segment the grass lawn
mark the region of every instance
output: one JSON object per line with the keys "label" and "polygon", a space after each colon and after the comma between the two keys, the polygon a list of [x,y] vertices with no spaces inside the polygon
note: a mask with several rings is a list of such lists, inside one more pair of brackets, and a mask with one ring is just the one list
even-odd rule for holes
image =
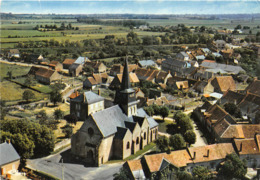
{"label": "grass lawn", "polygon": [[12,71],[12,75],[13,77],[18,76],[24,75],[28,73],[31,67],[28,67],[16,65],[10,64],[0,63],[0,78],[2,79],[4,77],[8,77],[7,74],[8,71]]}
{"label": "grass lawn", "polygon": [[161,120],[156,120],[156,121],[159,125],[159,129],[158,127],[159,132],[168,133],[167,130],[167,125],[172,124],[173,124],[173,121],[163,120],[165,121]]}
{"label": "grass lawn", "polygon": [[50,93],[52,90],[50,86],[41,84],[39,83],[38,83],[34,86],[31,87],[33,88],[40,91],[40,92],[45,93]]}
{"label": "grass lawn", "polygon": [[137,151],[136,154],[134,154],[130,156],[123,160],[132,160],[143,154],[148,151],[152,149],[155,149],[156,148],[156,144],[152,142],[152,143],[149,144],[144,147],[144,149]]}
{"label": "grass lawn", "polygon": [[[21,86],[11,82],[7,81],[2,81],[4,82],[0,82],[1,98],[1,100],[10,101],[17,101],[22,100],[22,96],[24,91],[28,89],[26,88],[22,88]],[[35,94],[35,99],[33,100],[40,100],[45,98],[46,96],[46,95],[39,93],[35,91],[32,92]]]}

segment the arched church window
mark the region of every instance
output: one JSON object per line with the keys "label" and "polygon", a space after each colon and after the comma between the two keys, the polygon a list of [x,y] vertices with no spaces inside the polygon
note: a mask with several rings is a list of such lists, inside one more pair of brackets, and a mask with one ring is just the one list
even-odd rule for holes
{"label": "arched church window", "polygon": [[91,128],[88,128],[88,133],[91,137],[94,133],[94,132],[93,128],[89,127]]}
{"label": "arched church window", "polygon": [[129,149],[130,148],[130,144],[131,143],[127,142],[127,147],[125,148]]}
{"label": "arched church window", "polygon": [[144,140],[146,140],[146,131],[144,134]]}
{"label": "arched church window", "polygon": [[139,144],[139,137],[137,137],[136,142],[136,144]]}

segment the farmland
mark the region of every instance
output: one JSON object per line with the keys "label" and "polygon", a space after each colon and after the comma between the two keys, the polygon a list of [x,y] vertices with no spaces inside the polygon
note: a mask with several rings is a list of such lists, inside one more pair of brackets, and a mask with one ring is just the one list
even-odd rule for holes
{"label": "farmland", "polygon": [[8,71],[12,71],[12,76],[14,77],[23,75],[27,74],[30,69],[30,67],[15,65],[10,64],[0,63],[0,79],[4,79],[2,78],[7,77],[7,73]]}

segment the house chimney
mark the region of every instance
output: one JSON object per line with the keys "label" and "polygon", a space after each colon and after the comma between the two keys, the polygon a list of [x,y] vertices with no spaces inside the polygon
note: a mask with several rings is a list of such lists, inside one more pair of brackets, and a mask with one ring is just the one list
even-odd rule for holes
{"label": "house chimney", "polygon": [[11,144],[10,139],[8,139],[7,142],[9,144]]}
{"label": "house chimney", "polygon": [[208,148],[207,153],[207,157],[209,157],[209,154],[210,150]]}
{"label": "house chimney", "polygon": [[242,150],[242,143],[241,141],[240,148],[240,153]]}
{"label": "house chimney", "polygon": [[193,160],[194,159],[196,158],[196,152],[194,152]]}
{"label": "house chimney", "polygon": [[98,95],[101,96],[101,91],[99,87],[98,91]]}

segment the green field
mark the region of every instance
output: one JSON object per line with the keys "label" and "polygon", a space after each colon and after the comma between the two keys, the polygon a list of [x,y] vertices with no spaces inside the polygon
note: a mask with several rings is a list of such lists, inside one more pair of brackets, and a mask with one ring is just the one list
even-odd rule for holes
{"label": "green field", "polygon": [[30,67],[16,65],[10,64],[0,63],[0,79],[5,78],[3,77],[7,77],[7,73],[8,71],[12,71],[12,76],[14,77],[23,75],[27,74],[30,69]]}
{"label": "green field", "polygon": [[[4,82],[0,82],[0,89],[1,95],[0,93],[1,100],[8,101],[6,102],[13,101],[18,101],[22,100],[22,95],[25,90],[27,90],[27,88],[22,88],[21,86],[11,82],[7,81],[2,81]],[[35,95],[35,100],[40,100],[45,98],[47,96],[40,93],[33,91]]]}

